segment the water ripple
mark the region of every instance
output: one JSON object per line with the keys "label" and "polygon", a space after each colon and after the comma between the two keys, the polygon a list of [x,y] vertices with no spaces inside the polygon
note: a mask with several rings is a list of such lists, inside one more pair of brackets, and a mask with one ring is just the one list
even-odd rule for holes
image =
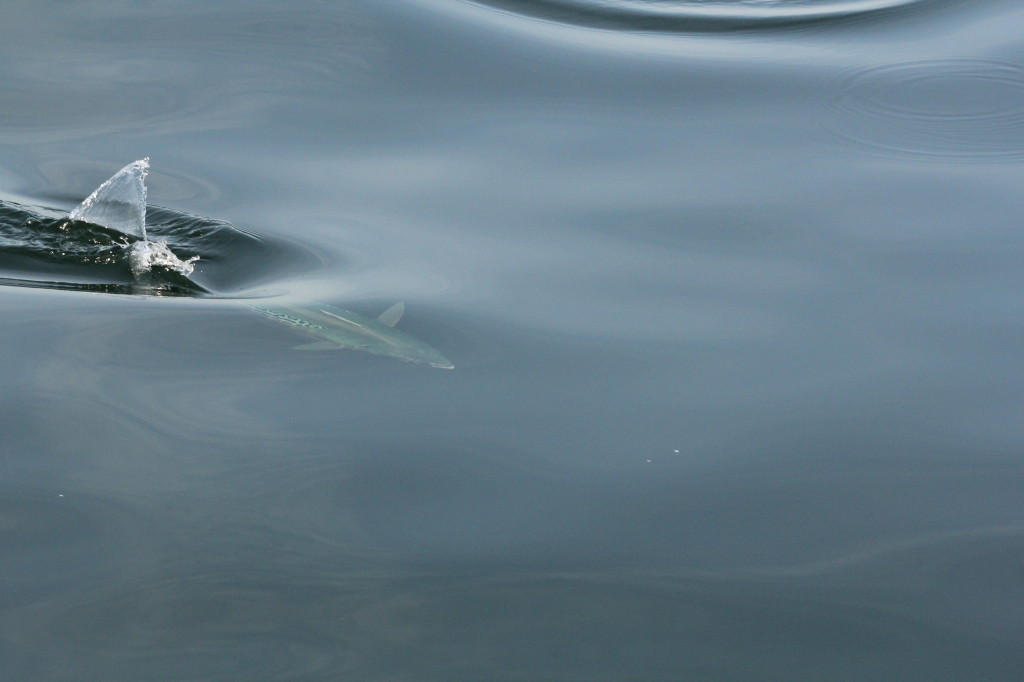
{"label": "water ripple", "polygon": [[[0,58],[12,66],[4,72],[5,107],[0,108],[0,141],[16,146],[111,135],[120,138],[135,131],[147,135],[244,128],[280,104],[280,94],[340,88],[366,76],[369,62],[380,50],[362,16],[348,5],[324,3],[315,11],[297,7],[224,8],[210,3],[185,2],[159,8],[139,8],[130,3],[116,2],[85,9],[74,3],[54,5],[44,20],[23,11],[16,21],[0,26]],[[61,49],[39,50],[40,36],[47,36]],[[133,53],[125,53],[120,41],[130,35]]]}
{"label": "water ripple", "polygon": [[1013,63],[983,59],[939,59],[896,63],[860,69],[837,81],[826,103],[831,110],[830,126],[838,137],[848,143],[869,148],[887,155],[909,155],[943,161],[1018,159],[1024,157],[1024,67]]}
{"label": "water ripple", "polygon": [[657,31],[735,31],[825,21],[833,22],[927,3],[932,0],[460,0],[465,3],[487,6],[554,21],[606,28]]}

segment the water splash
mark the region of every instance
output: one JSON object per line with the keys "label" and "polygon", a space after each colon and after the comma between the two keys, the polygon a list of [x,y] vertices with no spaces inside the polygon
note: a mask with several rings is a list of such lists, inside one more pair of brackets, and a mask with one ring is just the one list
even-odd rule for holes
{"label": "water splash", "polygon": [[149,157],[128,164],[102,184],[77,207],[69,213],[69,219],[94,224],[141,240],[124,246],[129,250],[129,264],[133,275],[138,281],[146,278],[154,267],[165,268],[187,277],[192,274],[197,255],[183,261],[172,252],[166,242],[153,242],[148,239],[146,227],[146,204],[147,190],[145,179],[149,171]]}
{"label": "water splash", "polygon": [[163,267],[177,272],[186,277],[192,274],[195,267],[191,264],[198,260],[200,256],[194,256],[183,261],[174,254],[165,242],[155,242],[143,240],[133,244],[129,247],[129,264],[133,275],[136,279],[141,280],[156,267]]}
{"label": "water splash", "polygon": [[[8,286],[162,296],[193,296],[223,295],[253,288],[322,265],[322,256],[294,242],[252,234],[226,221],[158,206],[146,205],[146,239],[98,223],[100,218],[80,207],[69,215],[66,211],[0,200],[0,286]],[[201,254],[202,269],[194,266],[197,257],[180,258],[175,254]]]}
{"label": "water splash", "polygon": [[146,205],[147,189],[145,183],[145,178],[149,170],[149,158],[147,157],[127,165],[103,183],[78,206],[68,214],[70,219],[102,226],[147,241],[146,224]]}

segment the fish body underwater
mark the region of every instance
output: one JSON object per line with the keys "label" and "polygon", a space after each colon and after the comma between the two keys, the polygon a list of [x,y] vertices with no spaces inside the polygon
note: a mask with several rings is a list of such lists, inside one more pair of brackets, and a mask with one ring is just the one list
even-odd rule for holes
{"label": "fish body underwater", "polygon": [[[174,291],[196,295],[214,293],[190,279],[198,254],[183,260],[176,255],[165,241],[151,241],[147,229],[146,179],[150,167],[148,157],[127,165],[102,184],[62,220],[52,239],[61,256],[73,257],[75,253],[67,254],[67,227],[76,222],[104,228],[100,235],[105,241],[97,242],[95,237],[84,246],[100,246],[108,250],[98,252],[103,264],[127,261],[134,284],[123,291],[148,294],[168,292],[167,285],[174,284]],[[288,301],[278,305],[246,305],[252,310],[314,338],[315,342],[297,346],[297,350],[327,350],[352,349],[445,369],[454,369],[453,363],[432,347],[394,328],[404,312],[404,303],[396,304],[374,319],[354,312],[315,302]],[[15,233],[15,240],[38,241],[40,236]],[[7,208],[0,201],[0,228]],[[0,242],[11,240],[0,229]],[[127,257],[118,257],[123,248]]]}
{"label": "fish body underwater", "polygon": [[438,368],[453,369],[454,365],[436,349],[394,328],[404,311],[404,306],[401,302],[393,306],[376,318],[369,318],[354,312],[315,302],[302,302],[279,306],[257,305],[246,305],[253,311],[287,325],[319,341],[298,346],[296,350],[326,350],[353,349]]}

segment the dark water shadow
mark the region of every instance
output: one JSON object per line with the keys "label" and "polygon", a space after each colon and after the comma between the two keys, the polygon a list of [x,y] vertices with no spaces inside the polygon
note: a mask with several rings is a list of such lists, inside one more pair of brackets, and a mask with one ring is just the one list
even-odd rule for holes
{"label": "dark water shadow", "polygon": [[129,263],[129,248],[136,239],[101,226],[70,220],[59,210],[0,201],[0,285],[119,294],[140,294],[160,296],[229,296],[323,264],[324,258],[306,246],[279,238],[264,237],[238,228],[228,221],[196,215],[158,206],[147,207],[147,226],[151,240],[167,243],[174,253],[184,260],[198,255],[195,272],[188,277],[171,270],[161,269],[141,281],[133,276]]}

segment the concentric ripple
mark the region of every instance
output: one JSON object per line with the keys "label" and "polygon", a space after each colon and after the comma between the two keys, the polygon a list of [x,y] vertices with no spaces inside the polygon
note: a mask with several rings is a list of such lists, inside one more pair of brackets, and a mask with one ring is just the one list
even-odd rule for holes
{"label": "concentric ripple", "polygon": [[494,7],[554,21],[608,28],[656,31],[721,31],[754,29],[822,21],[835,21],[927,3],[932,0],[461,0],[473,4]]}
{"label": "concentric ripple", "polygon": [[974,59],[970,60],[933,60],[897,63],[860,70],[839,81],[828,103],[831,109],[830,125],[841,139],[891,155],[913,155],[949,161],[961,159],[994,160],[1024,157],[1024,69],[1021,65],[991,60]]}

